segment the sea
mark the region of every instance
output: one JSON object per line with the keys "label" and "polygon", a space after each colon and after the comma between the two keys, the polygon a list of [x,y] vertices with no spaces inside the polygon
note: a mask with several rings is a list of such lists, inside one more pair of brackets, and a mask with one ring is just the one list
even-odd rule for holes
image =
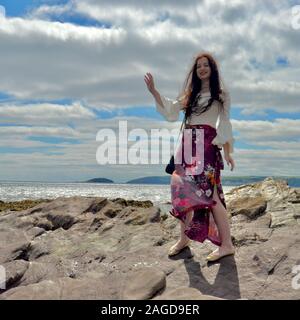
{"label": "sea", "polygon": [[[149,200],[156,204],[168,203],[171,201],[170,188],[170,184],[139,184],[117,183],[103,183],[69,182],[33,182],[11,181],[2,181],[0,184],[0,200],[5,202],[12,201],[17,201],[29,199],[53,199],[59,197],[86,196],[97,197],[105,197],[111,199],[120,198],[138,200]],[[229,180],[227,183],[223,181],[222,186],[225,194],[237,186],[249,183],[253,183],[253,178],[246,179],[244,176],[242,179]],[[287,178],[285,179],[291,187],[300,187],[300,178]]]}

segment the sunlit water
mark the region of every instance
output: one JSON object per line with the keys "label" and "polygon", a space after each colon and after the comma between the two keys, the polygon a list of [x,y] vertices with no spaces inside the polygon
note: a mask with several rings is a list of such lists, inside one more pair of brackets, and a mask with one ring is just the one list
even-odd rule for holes
{"label": "sunlit water", "polygon": [[[0,200],[5,201],[17,201],[27,199],[37,199],[41,198],[46,199],[53,199],[59,197],[84,196],[106,197],[110,199],[119,198],[138,200],[149,200],[156,204],[162,204],[170,201],[170,185],[146,184],[117,184],[75,183],[56,183],[34,182],[0,182]],[[224,194],[234,187],[232,186],[223,186]]]}

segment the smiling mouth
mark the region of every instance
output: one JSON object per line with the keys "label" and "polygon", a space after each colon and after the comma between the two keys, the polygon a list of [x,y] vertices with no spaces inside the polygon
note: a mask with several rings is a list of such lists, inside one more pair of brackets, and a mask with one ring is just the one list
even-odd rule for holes
{"label": "smiling mouth", "polygon": [[200,73],[200,75],[204,75],[208,73],[206,72],[202,73]]}

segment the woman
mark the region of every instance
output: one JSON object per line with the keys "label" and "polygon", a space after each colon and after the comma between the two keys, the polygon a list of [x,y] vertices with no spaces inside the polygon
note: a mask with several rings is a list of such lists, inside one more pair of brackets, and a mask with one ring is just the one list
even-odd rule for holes
{"label": "woman", "polygon": [[[235,167],[234,161],[230,153],[233,153],[233,145],[235,140],[232,134],[232,126],[229,118],[230,110],[230,97],[221,80],[217,64],[212,55],[206,52],[201,52],[194,59],[193,65],[186,78],[182,94],[175,101],[160,94],[155,87],[153,77],[150,73],[146,74],[144,79],[149,90],[155,99],[157,111],[169,121],[177,121],[180,111],[185,111],[185,128],[190,129],[193,153],[194,154],[195,144],[199,143],[196,137],[197,129],[201,129],[203,133],[202,147],[203,152],[202,157],[204,164],[202,162],[202,171],[187,175],[187,169],[195,169],[200,161],[188,162],[182,157],[182,163],[175,166],[175,170],[171,177],[171,187],[172,209],[170,213],[181,221],[181,237],[169,250],[169,256],[177,254],[190,243],[190,239],[201,242],[207,239],[218,246],[206,259],[210,261],[215,261],[225,256],[233,255],[235,251],[231,238],[224,196],[221,181],[220,170],[224,170],[223,160],[220,151],[222,147],[227,165],[231,164],[231,172]],[[184,135],[182,135],[180,148],[176,156],[185,149]]]}

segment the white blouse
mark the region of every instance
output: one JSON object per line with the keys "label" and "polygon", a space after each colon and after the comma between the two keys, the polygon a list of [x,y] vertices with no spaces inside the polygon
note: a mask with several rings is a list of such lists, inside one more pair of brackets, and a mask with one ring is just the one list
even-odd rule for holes
{"label": "white blouse", "polygon": [[[204,112],[199,115],[192,113],[190,117],[187,118],[187,124],[193,125],[196,124],[207,124],[215,128],[217,132],[216,137],[212,140],[212,144],[217,145],[222,148],[225,143],[229,142],[229,152],[232,153],[234,152],[234,144],[235,140],[233,136],[232,129],[232,125],[230,121],[230,107],[231,103],[230,96],[228,91],[224,91],[221,95],[221,97],[224,101],[223,105],[224,111],[222,110],[220,102],[214,100],[212,104],[208,110]],[[162,95],[160,95],[163,103],[163,107],[155,101],[156,106],[156,110],[168,121],[173,122],[178,120],[180,111],[184,109],[184,107],[181,103],[181,97],[174,100]],[[197,103],[199,107],[206,105],[208,101],[211,96],[210,92],[201,93],[201,97],[199,98]]]}

